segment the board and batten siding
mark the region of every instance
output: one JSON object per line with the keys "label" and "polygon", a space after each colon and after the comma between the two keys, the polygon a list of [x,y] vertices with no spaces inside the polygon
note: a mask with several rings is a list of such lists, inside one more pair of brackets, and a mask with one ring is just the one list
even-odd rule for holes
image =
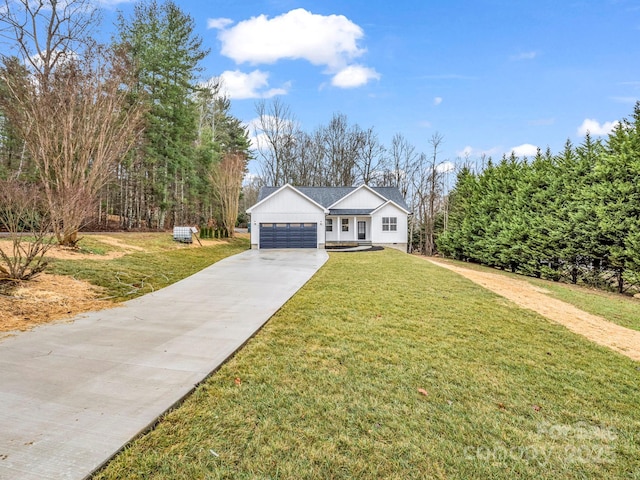
{"label": "board and batten siding", "polygon": [[324,248],[324,222],[325,216],[324,212],[320,207],[289,188],[285,188],[280,191],[260,204],[252,208],[251,213],[251,247],[255,249],[259,247],[259,240],[260,236],[259,227],[261,223],[315,223],[317,227],[318,248]]}
{"label": "board and batten siding", "polygon": [[[378,210],[372,215],[371,228],[371,238],[373,244],[397,249],[406,252],[407,248],[407,236],[408,229],[407,214],[392,203],[389,203]],[[382,231],[382,217],[397,217],[397,231]]]}
{"label": "board and batten siding", "polygon": [[340,209],[374,209],[383,204],[387,200],[385,200],[375,193],[365,188],[361,188],[356,190],[334,204],[331,208]]}

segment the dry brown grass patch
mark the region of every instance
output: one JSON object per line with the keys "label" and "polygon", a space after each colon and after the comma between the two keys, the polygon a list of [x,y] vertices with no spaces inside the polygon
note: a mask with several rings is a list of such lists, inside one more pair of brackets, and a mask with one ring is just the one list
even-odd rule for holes
{"label": "dry brown grass patch", "polygon": [[14,288],[10,295],[0,295],[0,332],[19,331],[25,331],[41,324],[48,323],[52,321],[70,318],[80,313],[114,307],[114,302],[98,299],[102,294],[101,289],[86,282],[59,275],[42,274],[31,282],[25,282]]}

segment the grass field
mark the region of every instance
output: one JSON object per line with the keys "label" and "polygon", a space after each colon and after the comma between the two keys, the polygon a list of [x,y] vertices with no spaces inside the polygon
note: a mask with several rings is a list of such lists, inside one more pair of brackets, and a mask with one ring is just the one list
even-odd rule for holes
{"label": "grass field", "polygon": [[571,304],[582,310],[602,317],[612,322],[625,327],[640,331],[640,300],[632,297],[581,286],[573,285],[528,277],[475,264],[447,259],[446,261],[461,267],[505,275],[515,279],[526,281],[533,285],[545,289],[553,297]]}
{"label": "grass field", "polygon": [[637,363],[591,343],[533,313],[518,308],[453,273],[397,251],[386,251],[351,254],[332,253],[329,262],[291,299],[249,343],[178,408],[166,415],[153,431],[135,441],[94,477],[98,479],[366,479],[389,478],[531,479],[640,478],[640,394]]}
{"label": "grass field", "polygon": [[[109,239],[116,242],[106,243],[97,237],[85,236],[80,244],[80,252],[95,254],[96,259],[54,259],[51,263],[50,273],[69,275],[89,282],[105,289],[105,296],[117,301],[127,300],[153,291],[168,285],[199,271],[221,259],[248,249],[249,241],[245,238],[231,239],[227,241],[208,242],[202,247],[184,245],[173,242],[171,235],[154,233],[130,234],[109,234]],[[122,251],[128,252],[123,256],[106,260],[99,256]]]}

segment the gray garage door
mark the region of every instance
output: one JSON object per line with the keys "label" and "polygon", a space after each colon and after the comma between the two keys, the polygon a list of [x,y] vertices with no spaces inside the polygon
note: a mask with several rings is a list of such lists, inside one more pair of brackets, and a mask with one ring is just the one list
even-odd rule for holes
{"label": "gray garage door", "polygon": [[260,223],[260,248],[264,249],[275,248],[317,248],[317,223]]}

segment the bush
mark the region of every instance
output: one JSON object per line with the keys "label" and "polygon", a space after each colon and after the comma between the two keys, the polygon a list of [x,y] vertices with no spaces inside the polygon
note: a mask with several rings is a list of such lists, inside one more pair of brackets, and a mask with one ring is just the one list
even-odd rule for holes
{"label": "bush", "polygon": [[44,256],[52,245],[51,223],[38,189],[13,180],[0,180],[0,226],[9,233],[10,242],[8,247],[0,243],[0,283],[6,284],[31,279],[46,269],[47,263]]}

